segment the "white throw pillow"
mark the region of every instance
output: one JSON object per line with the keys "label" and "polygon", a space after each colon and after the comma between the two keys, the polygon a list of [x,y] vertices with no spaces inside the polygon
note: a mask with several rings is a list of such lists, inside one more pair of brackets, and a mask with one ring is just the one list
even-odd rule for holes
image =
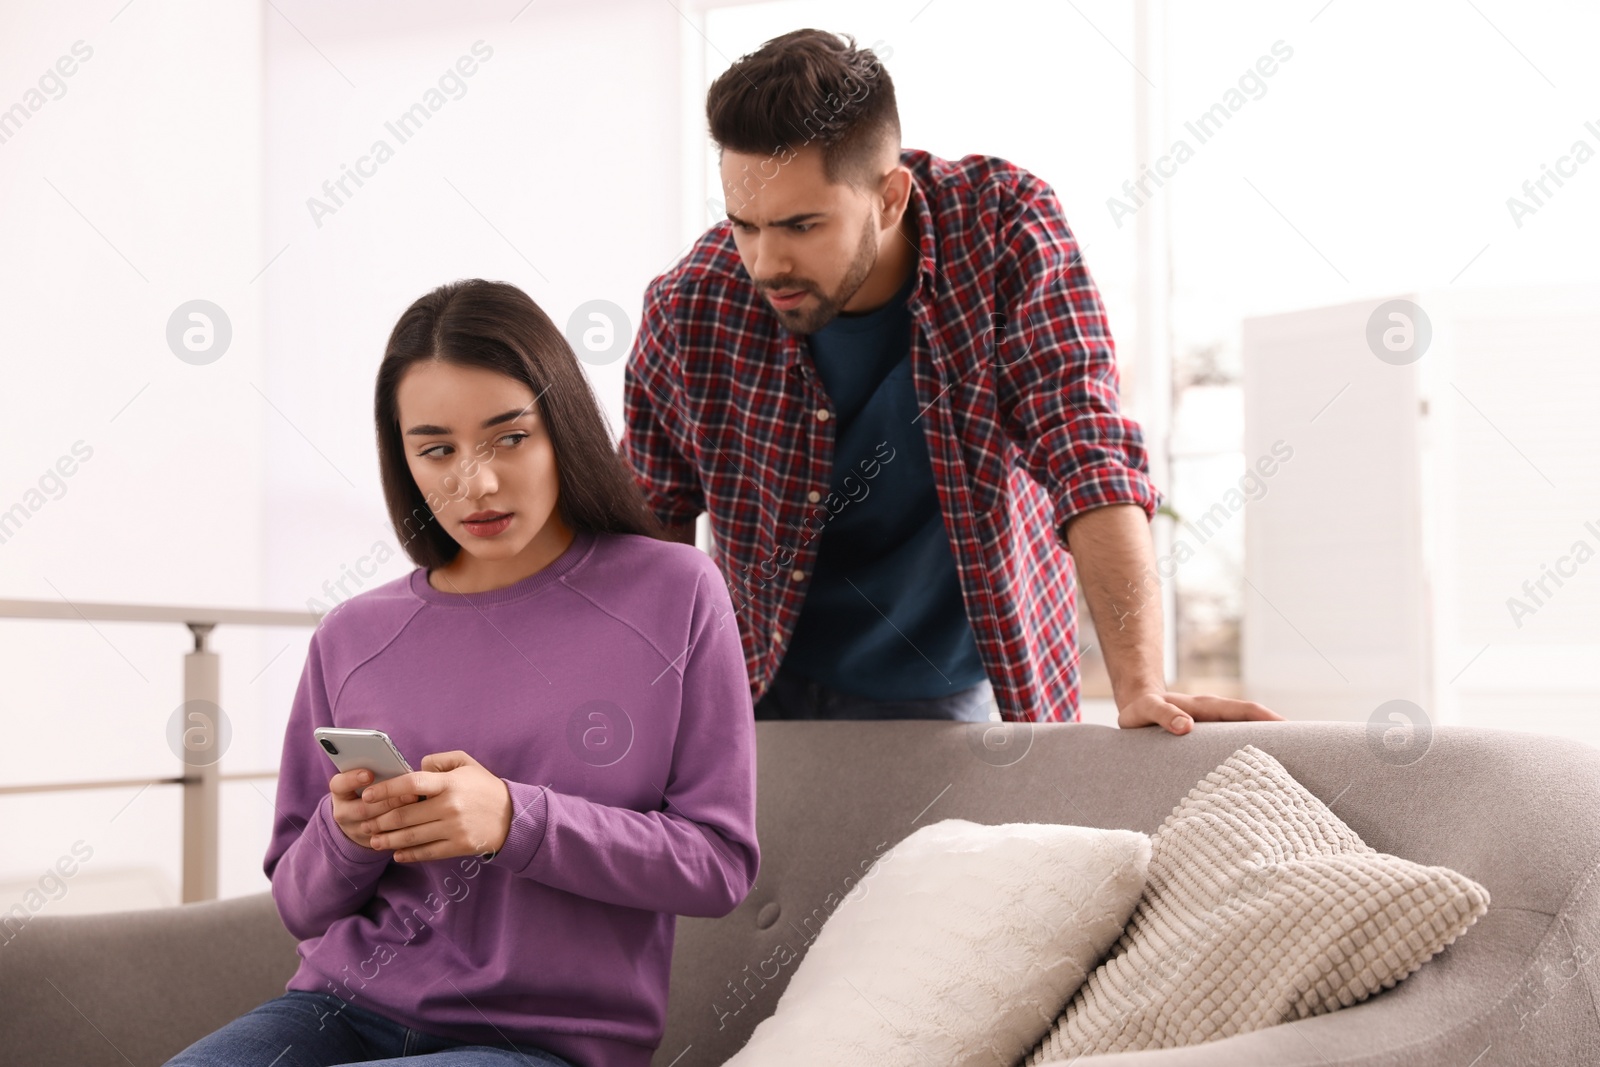
{"label": "white throw pillow", "polygon": [[852,1067],[1011,1067],[1041,1038],[1065,1002],[1120,934],[1142,892],[1151,849],[1149,836],[1135,831],[1036,823],[983,824],[948,818],[912,833],[879,858],[824,924],[769,1017],[725,1067]]}
{"label": "white throw pillow", "polygon": [[1268,753],[1246,745],[1195,786],[1153,835],[1146,891],[1121,938],[1026,1061],[1028,1067],[1047,1067],[1089,1054],[1180,1047],[1214,1040],[1350,1006],[1412,974],[1486,913],[1490,896],[1482,886],[1450,868],[1420,864],[1374,850]]}

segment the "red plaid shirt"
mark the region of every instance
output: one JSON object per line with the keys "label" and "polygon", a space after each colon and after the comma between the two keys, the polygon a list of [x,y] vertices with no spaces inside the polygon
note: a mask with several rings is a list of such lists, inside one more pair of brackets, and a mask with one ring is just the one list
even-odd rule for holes
{"label": "red plaid shirt", "polygon": [[[1086,510],[1114,503],[1137,503],[1152,517],[1159,504],[1138,425],[1120,414],[1114,347],[1097,289],[1084,266],[1054,191],[1040,178],[1002,159],[972,154],[954,162],[907,148],[901,160],[914,174],[911,196],[919,233],[918,278],[909,302],[914,321],[910,363],[939,498],[972,627],[1004,721],[1046,722],[1079,720],[1074,567],[1062,533],[1068,520]],[[716,560],[729,584],[755,700],[769,688],[800,611],[823,525],[848,502],[829,492],[834,440],[831,403],[798,335],[784,327],[748,277],[726,220],[706,232],[677,264],[651,282],[625,373],[625,430],[621,445],[653,510],[665,523],[684,524],[709,510]]]}

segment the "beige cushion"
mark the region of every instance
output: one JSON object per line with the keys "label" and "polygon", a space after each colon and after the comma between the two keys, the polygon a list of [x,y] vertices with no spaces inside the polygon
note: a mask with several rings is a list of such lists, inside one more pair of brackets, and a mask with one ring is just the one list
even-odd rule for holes
{"label": "beige cushion", "polygon": [[822,1064],[882,1067],[1011,1067],[1036,1043],[1060,1008],[1118,936],[1141,895],[1150,852],[1150,837],[1135,831],[1033,823],[984,824],[948,818],[915,831],[878,859],[822,926],[774,1009],[725,1067],[815,1067]]}
{"label": "beige cushion", "polygon": [[1088,1054],[1192,1045],[1335,1010],[1393,986],[1453,941],[1486,912],[1490,896],[1482,886],[1450,868],[1425,866],[1373,850],[1266,752],[1246,745],[1196,785],[1154,833],[1146,891],[1119,941],[1066,1007],[1046,1037],[1025,1059],[1029,1067]]}

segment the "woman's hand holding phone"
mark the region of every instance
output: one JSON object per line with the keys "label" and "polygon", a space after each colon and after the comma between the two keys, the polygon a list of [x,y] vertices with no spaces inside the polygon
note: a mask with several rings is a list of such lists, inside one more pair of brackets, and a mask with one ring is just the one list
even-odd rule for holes
{"label": "woman's hand holding phone", "polygon": [[338,773],[330,779],[329,787],[332,798],[332,813],[340,828],[352,842],[364,848],[372,847],[369,833],[361,827],[368,821],[404,805],[417,801],[417,794],[396,793],[374,803],[362,800],[361,790],[371,784],[374,774],[362,768]]}
{"label": "woman's hand holding phone", "polygon": [[355,821],[355,832],[365,837],[368,847],[394,850],[394,860],[404,862],[496,853],[504,845],[512,820],[511,796],[505,783],[466,752],[458,750],[424,756],[420,770],[402,774],[368,786],[355,796],[355,804],[365,804],[371,815]]}

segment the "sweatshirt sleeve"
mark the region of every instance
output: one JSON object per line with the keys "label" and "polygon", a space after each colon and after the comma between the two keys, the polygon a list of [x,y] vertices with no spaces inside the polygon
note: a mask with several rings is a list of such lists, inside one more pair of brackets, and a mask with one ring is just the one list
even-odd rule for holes
{"label": "sweatshirt sleeve", "polygon": [[323,663],[322,644],[327,618],[313,634],[286,730],[280,762],[273,832],[263,865],[278,912],[287,930],[300,940],[322,936],[334,921],[358,911],[374,894],[378,881],[390,862],[391,852],[360,847],[347,837],[334,820],[328,782],[337,771],[313,737],[314,728],[333,725]]}
{"label": "sweatshirt sleeve", "polygon": [[585,798],[505,778],[513,804],[512,828],[492,864],[562,890],[612,904],[688,916],[719,917],[730,913],[747,896],[760,868],[755,826],[755,728],[745,662],[725,580],[707,557],[696,586],[689,645],[682,672],[681,712],[672,762],[658,810],[641,811],[598,803]]}

